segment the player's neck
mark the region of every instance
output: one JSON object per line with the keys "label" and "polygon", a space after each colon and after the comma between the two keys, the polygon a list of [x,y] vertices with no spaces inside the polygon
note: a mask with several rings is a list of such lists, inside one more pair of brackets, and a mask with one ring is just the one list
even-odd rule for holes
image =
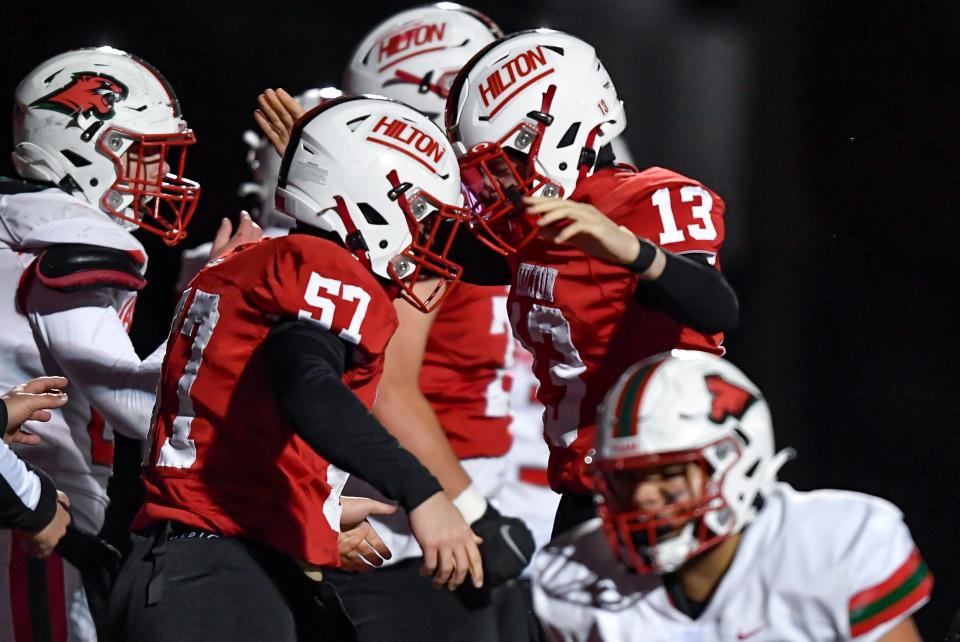
{"label": "player's neck", "polygon": [[740,532],[723,540],[717,545],[703,554],[691,560],[678,570],[676,574],[682,585],[685,593],[690,599],[699,602],[705,602],[709,598],[729,567],[736,553],[740,539]]}

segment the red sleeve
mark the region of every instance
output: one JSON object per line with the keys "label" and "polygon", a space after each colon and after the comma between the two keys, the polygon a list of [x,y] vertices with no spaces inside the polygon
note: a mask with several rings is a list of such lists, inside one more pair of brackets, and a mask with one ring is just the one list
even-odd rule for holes
{"label": "red sleeve", "polygon": [[635,174],[625,187],[629,187],[632,193],[628,194],[621,206],[624,210],[621,223],[635,233],[674,253],[701,252],[717,254],[723,242],[725,234],[723,217],[725,206],[723,199],[711,189],[697,181],[671,171],[660,168],[652,168]]}
{"label": "red sleeve", "polygon": [[260,298],[259,304],[263,309],[279,318],[298,318],[311,321],[333,332],[345,341],[360,348],[370,357],[382,354],[397,324],[396,315],[390,298],[375,277],[359,264],[353,256],[335,244],[318,238],[301,235],[292,235],[273,240],[275,249],[272,260],[266,262],[262,278],[253,295]]}

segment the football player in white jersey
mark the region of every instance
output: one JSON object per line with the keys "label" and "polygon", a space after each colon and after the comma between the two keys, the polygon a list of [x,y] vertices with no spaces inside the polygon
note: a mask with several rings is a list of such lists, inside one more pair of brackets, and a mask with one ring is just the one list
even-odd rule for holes
{"label": "football player in white jersey", "polygon": [[[13,163],[23,180],[0,180],[0,310],[4,331],[0,337],[0,390],[47,372],[61,372],[72,381],[69,403],[54,411],[48,424],[27,426],[42,438],[41,444],[17,451],[26,460],[43,468],[70,498],[73,523],[82,530],[95,534],[102,525],[107,501],[106,486],[113,464],[113,429],[138,440],[146,436],[164,351],[162,346],[141,361],[127,336],[138,290],[143,287],[147,259],[143,246],[130,233],[140,227],[161,236],[170,245],[181,240],[196,206],[200,186],[184,177],[185,151],[196,139],[184,120],[173,89],[153,67],[131,55],[108,47],[71,50],[43,62],[28,74],[15,91]],[[0,532],[0,640],[5,641],[43,630],[74,640],[97,639],[79,572],[54,554],[43,564],[22,558],[19,547],[11,547],[9,532]],[[218,252],[223,250],[231,229],[220,229]],[[256,237],[252,224],[246,221],[238,231]],[[51,599],[30,599],[28,593],[41,590]],[[37,579],[45,573],[49,593]],[[28,602],[46,608],[24,608]]]}
{"label": "football player in white jersey", "polygon": [[764,641],[881,640],[885,642],[913,642],[920,639],[911,615],[929,599],[933,581],[897,508],[880,498],[830,489],[802,493],[775,479],[778,469],[793,453],[775,453],[769,408],[759,390],[740,370],[721,358],[696,352],[673,351],[652,357],[628,369],[608,393],[600,409],[601,419],[591,465],[598,484],[599,516],[558,537],[534,559],[536,611],[552,639],[567,641]]}

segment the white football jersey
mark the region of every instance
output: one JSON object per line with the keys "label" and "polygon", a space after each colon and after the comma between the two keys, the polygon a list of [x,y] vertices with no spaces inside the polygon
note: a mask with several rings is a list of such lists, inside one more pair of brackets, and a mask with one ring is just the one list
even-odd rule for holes
{"label": "white football jersey", "polygon": [[918,552],[898,509],[884,500],[856,493],[827,490],[800,493],[784,483],[777,483],[755,521],[743,533],[736,555],[700,616],[694,621],[673,606],[659,575],[639,575],[629,570],[614,557],[598,517],[557,539],[534,558],[534,607],[551,639],[565,641],[635,641],[768,642],[772,641],[877,640],[929,600],[933,579]]}
{"label": "white football jersey", "polygon": [[79,199],[53,188],[42,191],[0,195],[0,315],[3,331],[0,335],[0,389],[5,390],[40,375],[63,375],[70,379],[68,404],[53,411],[49,423],[29,422],[25,427],[43,439],[40,445],[15,448],[20,456],[43,469],[71,497],[74,520],[83,529],[98,532],[107,501],[106,484],[112,470],[113,428],[142,440],[147,432],[163,353],[162,349],[141,363],[126,333],[132,318],[137,293],[107,286],[68,292],[49,288],[25,274],[46,247],[63,244],[85,244],[122,250],[145,260],[143,245],[121,227]]}

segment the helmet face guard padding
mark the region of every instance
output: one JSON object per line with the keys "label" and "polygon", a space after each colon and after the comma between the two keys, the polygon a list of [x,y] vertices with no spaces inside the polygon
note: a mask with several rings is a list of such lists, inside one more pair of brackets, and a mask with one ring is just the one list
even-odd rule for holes
{"label": "helmet face guard padding", "polygon": [[365,35],[350,57],[343,83],[347,93],[383,95],[406,103],[442,125],[443,111],[450,88],[458,71],[480,48],[503,36],[502,31],[490,18],[475,10],[453,3],[444,2],[403,10],[382,21]]}
{"label": "helmet face guard padding", "polygon": [[[140,134],[112,126],[98,138],[97,149],[114,162],[117,179],[102,196],[100,203],[101,209],[122,220],[129,222],[160,236],[167,245],[174,245],[186,237],[186,228],[194,213],[200,191],[199,184],[184,177],[187,146],[195,144],[196,140],[191,130],[176,134]],[[116,149],[126,149],[127,160],[113,152]],[[168,167],[173,171],[164,171]]]}
{"label": "helmet face guard padding", "polygon": [[[586,460],[597,483],[601,515],[612,549],[629,568],[642,573],[668,573],[747,526],[758,514],[765,494],[774,486],[778,469],[793,455],[790,449],[774,454],[772,425],[768,406],[756,386],[732,364],[716,356],[693,351],[675,350],[649,358],[629,368],[608,392],[599,410],[596,448]],[[702,483],[690,501],[644,511],[615,495],[614,475],[675,464],[694,464],[701,472]]]}
{"label": "helmet face guard padding", "polygon": [[[295,123],[281,166],[276,194],[278,209],[304,223],[339,236],[345,248],[376,275],[396,283],[403,298],[422,311],[430,311],[439,305],[462,274],[462,268],[448,258],[456,232],[469,215],[460,205],[460,179],[452,151],[434,124],[410,107],[389,99],[360,96],[333,100],[308,111]],[[432,278],[441,279],[428,295],[421,298],[414,290],[415,283]],[[441,233],[441,224],[450,227]]]}
{"label": "helmet face guard padding", "polygon": [[[568,34],[549,30],[531,30],[510,35],[478,52],[462,69],[450,91],[446,112],[446,128],[466,172],[476,170],[471,182],[480,183],[487,196],[475,195],[473,231],[488,245],[502,252],[514,252],[537,235],[535,220],[519,205],[522,196],[570,197],[578,183],[593,173],[598,149],[615,138],[625,127],[625,114],[609,76],[590,45]],[[500,182],[490,167],[495,163],[508,168],[502,175],[523,178],[515,185],[500,185],[500,189],[491,189],[491,184]],[[517,153],[512,156],[504,153],[507,148]]]}
{"label": "helmet face guard padding", "polygon": [[[200,191],[198,184],[184,177],[186,148],[196,140],[181,115],[178,101],[170,85],[156,69],[137,57],[108,47],[72,50],[49,59],[30,72],[16,89],[13,160],[19,174],[26,178],[52,182],[110,216],[129,231],[141,227],[162,237],[171,246],[186,237],[185,228],[194,212]],[[125,154],[132,149],[136,154],[128,158]]]}

